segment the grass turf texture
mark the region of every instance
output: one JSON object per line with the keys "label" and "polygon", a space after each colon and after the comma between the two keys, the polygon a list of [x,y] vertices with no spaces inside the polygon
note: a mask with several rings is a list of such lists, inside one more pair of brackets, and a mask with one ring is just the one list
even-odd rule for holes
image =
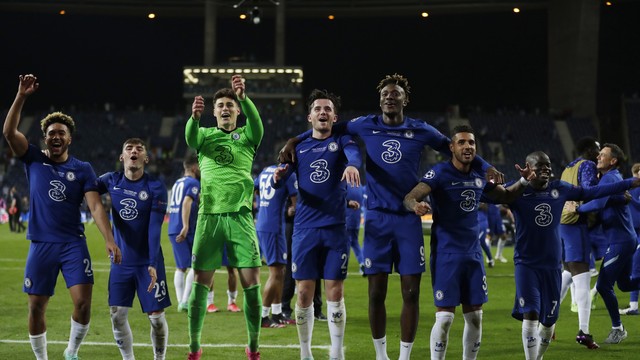
{"label": "grass turf texture", "polygon": [[[29,359],[33,357],[28,339],[27,318],[27,295],[22,292],[23,272],[29,245],[24,233],[17,234],[9,232],[8,224],[1,224],[0,229],[0,242],[2,246],[0,263],[0,359]],[[490,301],[484,306],[482,344],[478,358],[495,359],[524,359],[521,336],[521,323],[510,316],[514,298],[512,247],[507,247],[504,254],[510,261],[505,264],[497,262],[495,268],[487,268]],[[545,355],[545,359],[633,359],[639,347],[640,317],[621,316],[630,337],[618,345],[603,344],[611,326],[608,314],[601,299],[597,301],[591,316],[590,331],[602,348],[590,351],[574,342],[578,328],[577,314],[570,312],[569,295],[561,307],[560,318],[556,327],[556,338]],[[120,355],[113,339],[107,300],[107,286],[109,265],[103,242],[95,225],[86,225],[86,231],[94,268],[95,280],[93,295],[91,328],[79,352],[81,359],[119,359]],[[206,315],[202,339],[204,351],[203,359],[243,359],[247,339],[243,313],[226,312],[226,294],[227,274],[222,269],[215,274],[215,302],[222,312]],[[345,300],[347,311],[347,324],[345,338],[345,354],[348,359],[374,359],[375,355],[368,323],[367,279],[358,274],[358,264],[352,255],[349,267],[349,275],[345,283]],[[51,298],[47,311],[47,332],[49,359],[61,359],[68,339],[72,305],[62,276],[59,276],[55,295]],[[178,313],[172,279],[175,268],[171,247],[164,229],[162,245],[166,263],[172,307],[165,309],[169,328],[169,344],[166,360],[185,359],[188,350],[187,313]],[[295,325],[290,325],[283,329],[261,329],[261,358],[282,360],[299,359],[298,340]],[[412,351],[413,359],[429,359],[429,336],[435,318],[429,271],[422,277],[419,327]],[[391,359],[397,359],[399,353],[400,331],[399,320],[401,305],[399,277],[395,274],[390,276],[387,300],[387,330],[388,354]],[[135,299],[129,318],[134,338],[136,359],[153,359],[150,343],[148,320]],[[447,357],[453,359],[462,357],[461,339],[464,320],[458,306],[451,332]],[[326,322],[316,322],[313,337],[315,359],[328,359],[329,336]],[[628,305],[628,293],[617,293],[621,309]],[[239,283],[238,305],[242,308],[243,296]],[[264,266],[261,272],[264,285],[268,271]],[[322,308],[326,314],[326,302]]]}

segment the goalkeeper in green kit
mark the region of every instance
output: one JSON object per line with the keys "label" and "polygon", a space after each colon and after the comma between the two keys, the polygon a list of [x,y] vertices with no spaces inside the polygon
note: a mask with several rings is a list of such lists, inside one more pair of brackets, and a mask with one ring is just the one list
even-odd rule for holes
{"label": "goalkeeper in green kit", "polygon": [[[192,106],[192,115],[186,124],[185,135],[187,145],[197,151],[201,174],[201,191],[197,223],[192,256],[192,266],[194,270],[194,281],[188,304],[188,322],[190,341],[189,360],[201,359],[201,335],[207,304],[207,297],[215,270],[221,266],[223,247],[227,249],[229,265],[237,268],[244,292],[244,312],[249,341],[245,352],[248,359],[261,359],[258,350],[261,325],[262,300],[260,286],[260,275],[261,257],[252,214],[253,182],[251,172],[253,159],[264,133],[262,121],[254,104],[246,95],[244,80],[240,75],[233,75],[231,79],[232,88],[219,89],[214,95],[213,104],[217,127],[200,127],[199,120],[205,107],[203,96],[196,96]],[[237,127],[237,119],[241,112],[247,117],[246,126]]]}

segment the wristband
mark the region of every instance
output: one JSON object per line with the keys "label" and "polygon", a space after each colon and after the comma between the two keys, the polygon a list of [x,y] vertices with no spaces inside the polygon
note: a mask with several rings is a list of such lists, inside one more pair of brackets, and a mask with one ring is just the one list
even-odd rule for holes
{"label": "wristband", "polygon": [[527,180],[523,177],[521,177],[519,181],[521,185],[525,186],[525,188],[528,184],[529,186],[530,181]]}

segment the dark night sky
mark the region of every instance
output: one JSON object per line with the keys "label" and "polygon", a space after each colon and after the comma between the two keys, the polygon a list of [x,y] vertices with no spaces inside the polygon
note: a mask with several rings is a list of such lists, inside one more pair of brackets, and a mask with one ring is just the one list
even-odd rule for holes
{"label": "dark night sky", "polygon": [[[503,105],[547,109],[547,19],[544,10],[518,14],[507,13],[480,13],[431,16],[427,20],[408,18],[371,18],[327,20],[287,19],[286,64],[304,67],[305,89],[326,88],[342,96],[344,108],[363,110],[377,107],[376,85],[384,75],[398,72],[408,76],[412,89],[410,110],[441,111],[449,104],[478,105],[491,109]],[[17,74],[32,72],[39,77],[41,88],[30,104],[33,108],[73,104],[100,105],[109,100],[117,105],[157,104],[165,110],[182,109],[182,66],[201,65],[203,57],[203,20],[190,18],[149,20],[129,17],[114,17],[4,13],[0,17],[1,71],[0,76],[2,108],[8,108],[17,89]],[[602,10],[599,79],[599,100],[619,98],[621,93],[640,89],[640,5],[626,4],[618,8]],[[218,23],[217,61],[224,64],[232,56],[254,57],[259,63],[268,64],[273,61],[273,21],[265,20],[258,26],[234,19],[220,19]]]}

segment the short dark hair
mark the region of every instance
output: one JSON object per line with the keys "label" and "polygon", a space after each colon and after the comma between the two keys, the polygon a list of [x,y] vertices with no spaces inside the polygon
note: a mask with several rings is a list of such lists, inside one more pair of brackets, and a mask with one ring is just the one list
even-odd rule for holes
{"label": "short dark hair", "polygon": [[142,145],[146,150],[147,148],[146,142],[139,138],[129,138],[123,142],[123,148],[127,145],[129,144],[134,145]]}
{"label": "short dark hair", "polygon": [[611,156],[616,159],[617,159],[617,163],[616,166],[621,166],[624,161],[625,163],[626,157],[623,151],[618,145],[611,143],[606,143],[601,147],[603,148],[607,147],[610,148],[611,152]]}
{"label": "short dark hair", "polygon": [[526,162],[533,166],[538,161],[541,159],[550,159],[548,155],[542,151],[534,151],[527,155],[526,160]]}
{"label": "short dark hair", "polygon": [[575,146],[576,148],[577,153],[582,155],[583,154],[588,150],[593,147],[597,147],[598,143],[596,139],[592,137],[583,137],[577,141]]}
{"label": "short dark hair", "polygon": [[474,130],[470,125],[462,124],[463,125],[458,125],[453,128],[451,135],[453,136],[458,133],[462,133],[462,132],[474,134]]}
{"label": "short dark hair", "polygon": [[194,153],[192,153],[184,158],[183,163],[184,170],[185,169],[189,169],[190,167],[198,164],[198,158],[196,154]]}
{"label": "short dark hair", "polygon": [[639,170],[640,172],[640,163],[636,163],[634,164],[633,165],[631,169],[632,173],[633,174],[635,175]]}
{"label": "short dark hair", "polygon": [[376,89],[379,93],[386,85],[393,84],[400,86],[404,90],[407,104],[409,101],[410,90],[410,86],[407,78],[399,74],[396,73],[392,75],[386,75],[379,83]]}
{"label": "short dark hair", "polygon": [[75,131],[75,123],[71,116],[65,114],[61,112],[54,112],[49,114],[43,119],[42,119],[40,123],[42,132],[46,136],[47,129],[51,124],[56,123],[60,123],[67,126],[71,136]]}
{"label": "short dark hair", "polygon": [[237,97],[235,92],[230,88],[222,88],[215,92],[213,98],[213,103],[215,104],[216,100],[220,98],[227,97],[233,99],[239,106],[239,101]]}
{"label": "short dark hair", "polygon": [[341,100],[340,96],[339,96],[327,91],[328,90],[313,89],[307,100],[307,107],[310,113],[311,112],[314,101],[318,99],[326,99],[330,100],[333,104],[335,114],[338,114],[341,104]]}

